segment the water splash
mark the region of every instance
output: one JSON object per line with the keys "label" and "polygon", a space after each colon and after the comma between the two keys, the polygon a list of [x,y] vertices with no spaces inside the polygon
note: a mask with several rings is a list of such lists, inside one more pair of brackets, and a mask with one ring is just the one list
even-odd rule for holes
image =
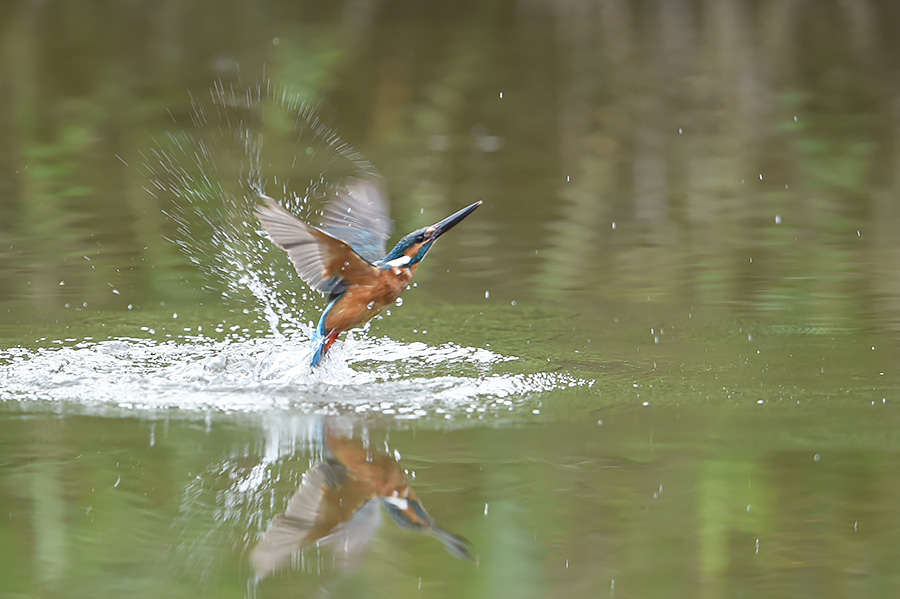
{"label": "water splash", "polygon": [[295,289],[306,289],[265,236],[252,213],[262,191],[279,199],[289,210],[309,220],[316,220],[313,207],[349,176],[376,175],[375,168],[320,120],[310,104],[268,81],[241,89],[217,83],[206,98],[192,98],[190,123],[176,123],[180,130],[155,141],[155,145],[143,155],[142,171],[147,180],[146,190],[160,200],[176,227],[171,239],[198,268],[224,287],[221,291],[223,302],[242,301],[265,320],[273,334],[303,331],[304,300],[309,296]]}
{"label": "water splash", "polygon": [[[373,167],[318,119],[310,106],[270,82],[241,90],[217,84],[206,99],[192,98],[190,123],[176,124],[180,130],[159,140],[143,158],[148,192],[159,198],[175,225],[171,239],[197,267],[225,286],[220,290],[223,302],[242,301],[268,325],[269,335],[253,338],[248,331],[222,322],[213,329],[226,337],[187,336],[166,340],[130,338],[67,340],[58,348],[0,350],[0,400],[52,402],[94,409],[246,412],[300,411],[311,414],[378,413],[401,419],[438,415],[443,418],[480,416],[487,412],[509,412],[533,393],[585,384],[572,376],[553,373],[512,374],[495,372],[497,366],[516,359],[486,350],[447,343],[435,346],[352,335],[333,349],[322,367],[311,370],[308,342],[313,329],[303,316],[309,297],[282,255],[265,237],[252,211],[262,190],[279,198],[293,213],[314,221],[313,207],[349,176],[376,173]],[[353,364],[369,365],[356,371]],[[156,330],[143,327],[152,337]]]}
{"label": "water splash", "polygon": [[[396,419],[469,417],[490,412],[510,412],[534,393],[590,384],[580,379],[561,373],[506,374],[494,372],[497,366],[516,359],[483,349],[447,343],[433,347],[420,343],[403,344],[386,338],[351,337],[344,343],[335,346],[320,369],[309,368],[310,351],[302,334],[291,337],[271,335],[259,338],[223,339],[195,336],[161,342],[152,339],[120,338],[96,341],[83,341],[67,346],[33,350],[21,348],[0,350],[0,400],[62,402],[91,407],[149,410],[181,409],[190,412],[203,411],[252,413],[290,410],[321,414],[380,413]],[[355,370],[352,365],[378,363],[378,368]]]}

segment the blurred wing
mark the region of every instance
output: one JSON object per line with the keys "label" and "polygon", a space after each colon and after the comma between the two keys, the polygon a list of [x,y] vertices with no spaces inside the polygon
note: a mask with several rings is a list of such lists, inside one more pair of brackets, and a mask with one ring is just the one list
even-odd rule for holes
{"label": "blurred wing", "polygon": [[321,230],[334,237],[347,243],[362,257],[370,262],[375,262],[386,255],[386,243],[392,232],[393,224],[388,215],[387,205],[381,189],[374,181],[366,179],[350,179],[334,200],[327,205],[321,223]]}
{"label": "blurred wing", "polygon": [[322,528],[335,527],[339,522],[327,523],[321,522],[320,515],[323,511],[323,503],[327,489],[339,486],[346,478],[346,469],[336,462],[324,462],[312,468],[304,474],[302,483],[291,499],[285,512],[276,516],[269,529],[251,553],[251,561],[258,577],[263,578],[287,564],[292,554],[315,542],[318,538],[314,532]]}
{"label": "blurred wing", "polygon": [[286,251],[297,272],[303,281],[315,290],[324,293],[332,293],[342,280],[352,284],[369,282],[378,275],[379,270],[353,250],[347,243],[296,218],[271,198],[265,196],[261,196],[265,203],[256,208],[257,217],[274,243]]}
{"label": "blurred wing", "polygon": [[371,542],[382,521],[382,515],[380,503],[376,498],[367,502],[357,511],[350,520],[337,526],[334,532],[319,541],[320,545],[326,548],[336,556],[343,558],[345,567],[352,568],[357,565],[363,553]]}

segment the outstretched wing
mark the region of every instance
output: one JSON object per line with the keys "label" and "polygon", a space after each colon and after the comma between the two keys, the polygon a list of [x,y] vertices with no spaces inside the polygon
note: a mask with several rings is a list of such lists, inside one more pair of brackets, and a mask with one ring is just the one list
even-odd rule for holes
{"label": "outstretched wing", "polygon": [[316,540],[311,534],[319,518],[319,511],[327,488],[333,486],[330,480],[333,476],[329,464],[323,463],[311,469],[304,474],[302,483],[291,500],[285,513],[277,515],[268,530],[251,553],[251,561],[258,576],[265,577],[286,564],[293,553],[309,545]]}
{"label": "outstretched wing", "polygon": [[320,227],[322,231],[347,243],[352,249],[369,262],[375,262],[386,255],[386,243],[392,232],[393,223],[389,216],[383,192],[377,183],[369,179],[349,179],[342,190],[338,192],[337,197],[326,206]]}
{"label": "outstretched wing", "polygon": [[289,563],[291,555],[318,542],[350,565],[358,558],[371,541],[380,523],[380,502],[372,500],[369,488],[361,486],[349,476],[345,467],[335,460],[327,460],[316,465],[304,474],[301,485],[292,497],[284,513],[276,516],[268,530],[251,553],[251,561],[258,577],[263,578]]}
{"label": "outstretched wing", "polygon": [[261,195],[264,204],[257,207],[256,213],[259,220],[275,244],[285,250],[301,279],[315,290],[324,293],[331,293],[342,281],[353,284],[365,283],[378,276],[378,269],[360,255],[347,243],[296,218],[271,198]]}

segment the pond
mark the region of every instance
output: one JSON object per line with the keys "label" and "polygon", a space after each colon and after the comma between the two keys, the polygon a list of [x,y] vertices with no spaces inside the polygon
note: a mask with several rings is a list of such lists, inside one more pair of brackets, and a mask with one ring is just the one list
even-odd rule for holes
{"label": "pond", "polygon": [[[898,595],[900,363],[900,119],[896,68],[898,9],[891,3],[541,1],[459,2],[226,2],[214,13],[203,3],[35,3],[22,0],[0,7],[0,500],[0,597],[285,597],[890,597]],[[331,192],[350,176],[381,177],[395,224],[391,242],[481,199],[484,205],[435,243],[398,304],[334,344],[320,368],[310,369],[309,337],[326,300],[305,285],[253,217],[259,190],[316,224]]]}

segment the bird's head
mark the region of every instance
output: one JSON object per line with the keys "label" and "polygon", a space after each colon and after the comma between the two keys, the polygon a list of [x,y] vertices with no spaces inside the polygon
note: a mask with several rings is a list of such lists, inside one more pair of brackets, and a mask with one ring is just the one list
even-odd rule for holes
{"label": "bird's head", "polygon": [[483,201],[479,201],[430,226],[418,229],[403,237],[381,262],[394,267],[412,267],[416,265],[423,259],[438,237],[459,223],[481,205]]}

